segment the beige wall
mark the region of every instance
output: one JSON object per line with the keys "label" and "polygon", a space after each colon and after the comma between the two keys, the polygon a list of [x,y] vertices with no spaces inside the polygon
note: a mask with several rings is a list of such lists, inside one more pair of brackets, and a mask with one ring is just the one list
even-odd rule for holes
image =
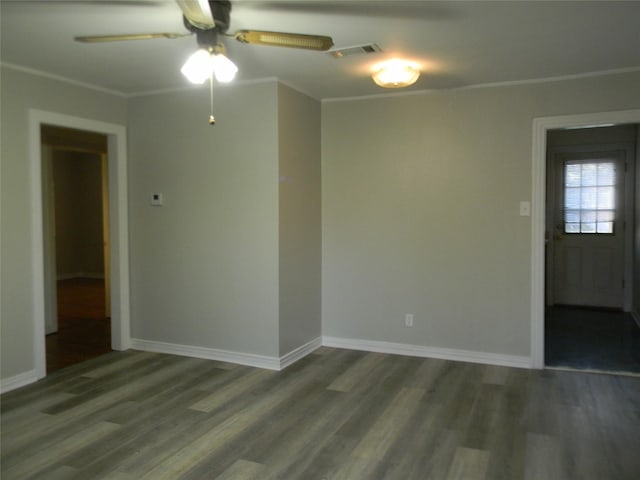
{"label": "beige wall", "polygon": [[30,186],[28,150],[28,109],[37,109],[119,124],[126,124],[126,100],[120,97],[25,73],[5,67],[0,67],[1,123],[1,275],[1,379],[34,370],[33,331],[33,298],[32,273],[33,267]]}
{"label": "beige wall", "polygon": [[53,171],[55,190],[56,250],[56,267],[58,279],[79,276],[104,277],[104,268],[102,220],[102,194],[101,159],[99,155],[59,150],[53,150]]}
{"label": "beige wall", "polygon": [[[277,82],[244,86],[222,87],[214,93],[216,125],[208,125],[209,105],[208,88],[134,98],[129,103],[130,175],[130,204],[132,337],[139,339],[278,357],[278,177]],[[149,204],[153,192],[163,193],[165,206],[155,208]]]}
{"label": "beige wall", "polygon": [[[640,108],[640,74],[632,73],[555,82],[458,90],[403,96],[322,103],[323,259],[323,335],[509,355],[530,356],[531,303],[531,217],[519,217],[519,202],[531,199],[531,177],[532,120],[537,117]],[[405,313],[415,314],[415,326],[407,329],[403,322]]]}
{"label": "beige wall", "polygon": [[279,352],[281,356],[321,336],[321,236],[320,103],[284,85],[279,85],[278,90],[279,183]]}

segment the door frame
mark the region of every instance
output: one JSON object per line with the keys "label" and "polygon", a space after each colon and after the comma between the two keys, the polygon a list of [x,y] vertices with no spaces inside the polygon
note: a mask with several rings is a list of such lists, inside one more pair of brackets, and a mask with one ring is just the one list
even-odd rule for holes
{"label": "door frame", "polygon": [[114,350],[128,350],[131,345],[130,322],[130,287],[129,264],[126,131],[126,126],[34,109],[28,111],[30,182],[31,189],[32,256],[33,260],[32,269],[34,298],[33,303],[34,364],[37,380],[46,377],[45,325],[45,291],[43,229],[41,134],[41,125],[44,124],[95,132],[106,135],[108,139],[108,161],[111,259],[110,260],[112,294],[111,299],[111,345]]}
{"label": "door frame", "polygon": [[57,270],[55,212],[56,207],[55,196],[53,168],[53,162],[54,148],[48,145],[41,145],[41,154],[43,209],[43,244],[45,287],[45,334],[47,335],[58,332],[57,305],[57,293],[56,282]]}
{"label": "door frame", "polygon": [[545,235],[546,221],[545,217],[546,205],[546,169],[547,135],[548,130],[567,128],[583,128],[593,126],[599,126],[623,124],[640,124],[640,109],[533,118],[532,134],[532,190],[531,229],[531,330],[531,367],[540,369],[544,368],[544,323],[545,301]]}

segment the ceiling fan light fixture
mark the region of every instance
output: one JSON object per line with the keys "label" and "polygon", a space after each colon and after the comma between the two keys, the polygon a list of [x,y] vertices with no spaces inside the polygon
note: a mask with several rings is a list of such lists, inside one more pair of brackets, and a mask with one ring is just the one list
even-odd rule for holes
{"label": "ceiling fan light fixture", "polygon": [[415,63],[397,59],[393,59],[377,66],[372,76],[375,83],[384,88],[400,88],[407,87],[414,84],[420,76],[420,71]]}
{"label": "ceiling fan light fixture", "polygon": [[233,80],[238,70],[236,65],[222,53],[223,49],[219,53],[215,53],[215,50],[200,49],[190,56],[181,69],[182,74],[191,82],[197,84],[203,84],[213,74],[219,82],[227,83]]}

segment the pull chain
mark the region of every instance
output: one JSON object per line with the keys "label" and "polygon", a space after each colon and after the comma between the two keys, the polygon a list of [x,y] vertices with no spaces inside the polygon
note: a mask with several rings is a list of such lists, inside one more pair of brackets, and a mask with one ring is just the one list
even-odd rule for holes
{"label": "pull chain", "polygon": [[209,122],[210,126],[215,124],[215,119],[213,113],[213,75],[212,73],[209,79],[210,87],[210,111]]}

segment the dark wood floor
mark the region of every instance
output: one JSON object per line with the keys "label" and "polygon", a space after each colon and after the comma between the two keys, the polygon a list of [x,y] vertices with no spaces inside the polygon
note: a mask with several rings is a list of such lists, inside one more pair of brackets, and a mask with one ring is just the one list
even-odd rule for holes
{"label": "dark wood floor", "polygon": [[280,373],[213,361],[135,351],[114,352],[59,371],[37,383],[2,395],[2,479],[154,479],[357,480],[361,479],[514,480],[637,480],[640,476],[640,378],[572,372],[538,371],[334,349],[323,347]]}
{"label": "dark wood floor", "polygon": [[110,319],[105,317],[105,291],[104,280],[99,279],[75,278],[67,280],[58,281],[57,289],[58,311],[58,332],[46,336],[46,353],[47,373],[51,373],[65,367],[102,355],[111,351]]}

